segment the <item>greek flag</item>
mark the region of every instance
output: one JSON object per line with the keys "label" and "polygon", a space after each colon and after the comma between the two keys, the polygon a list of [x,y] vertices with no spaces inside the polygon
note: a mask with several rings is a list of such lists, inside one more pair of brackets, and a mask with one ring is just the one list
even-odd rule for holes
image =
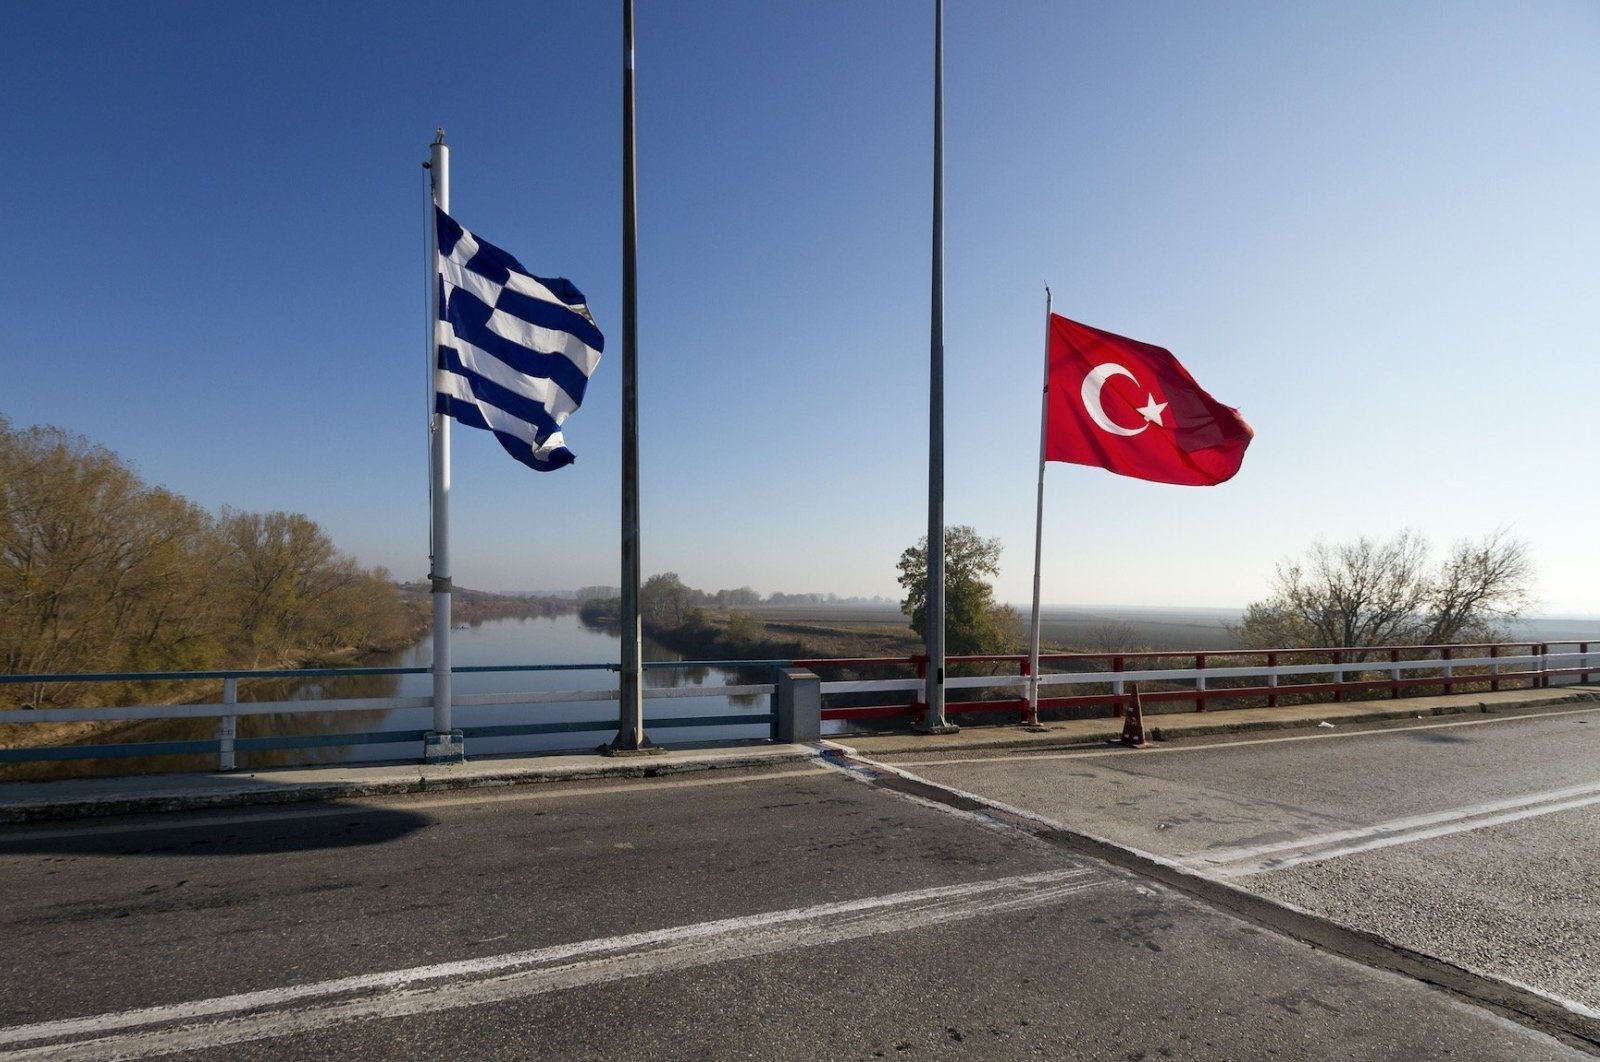
{"label": "greek flag", "polygon": [[549,471],[570,464],[575,456],[565,446],[561,427],[567,416],[581,405],[586,385],[600,358],[604,341],[580,291],[564,278],[535,278],[513,256],[473,235],[436,207],[440,317],[436,325],[438,366],[435,410],[469,426],[491,430],[508,453],[536,470]]}

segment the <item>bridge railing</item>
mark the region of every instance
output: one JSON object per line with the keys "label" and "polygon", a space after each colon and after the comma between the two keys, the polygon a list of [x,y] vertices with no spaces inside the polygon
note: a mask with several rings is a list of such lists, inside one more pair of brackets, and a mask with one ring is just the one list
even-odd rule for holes
{"label": "bridge railing", "polygon": [[[1592,659],[1590,641],[1491,643],[1465,645],[1205,651],[1041,654],[1038,705],[1041,711],[1089,714],[1107,711],[1117,717],[1132,700],[1127,684],[1139,682],[1142,701],[1157,711],[1187,708],[1202,712],[1222,702],[1231,707],[1262,707],[1431,692],[1450,694],[1590,682],[1600,662]],[[866,722],[922,716],[926,658],[908,657],[797,661],[822,675],[823,720]],[[1009,654],[948,658],[946,715],[954,717],[1015,714],[1019,721],[1028,716],[1029,657]]]}
{"label": "bridge railing", "polygon": [[[1066,715],[1120,714],[1133,698],[1127,686],[1136,681],[1149,711],[1204,710],[1219,705],[1255,707],[1436,692],[1444,694],[1589,683],[1600,665],[1593,643],[1572,641],[1441,646],[1168,652],[1046,654],[1040,657],[1038,708]],[[0,676],[0,684],[222,683],[219,702],[0,710],[0,724],[70,724],[172,720],[215,720],[210,735],[182,740],[129,740],[76,744],[26,742],[0,750],[0,766],[42,761],[207,755],[222,771],[236,768],[238,753],[424,742],[425,729],[411,728],[240,736],[239,720],[250,717],[325,714],[362,724],[375,713],[432,708],[431,696],[239,700],[239,682],[428,674],[426,668],[344,668],[330,669]],[[820,722],[834,733],[845,727],[868,729],[921,716],[926,659],[911,656],[884,658],[647,662],[647,669],[761,669],[771,681],[711,686],[648,687],[646,731],[681,733],[693,741],[711,727],[763,726],[776,741],[781,721],[778,670],[797,669],[820,675]],[[461,726],[464,739],[610,733],[618,721],[597,708],[620,697],[614,688],[457,694],[452,701],[468,721],[476,708],[514,706],[523,710],[516,722]],[[1011,715],[1026,718],[1030,677],[1026,655],[949,657],[947,714],[957,719]],[[767,711],[684,715],[649,710],[675,697],[767,697]],[[499,672],[616,672],[615,664],[460,666],[455,674]],[[541,706],[596,703],[594,717],[574,719],[540,717]]]}
{"label": "bridge railing", "polygon": [[[177,720],[216,720],[210,737],[176,740],[126,740],[80,744],[28,744],[0,749],[0,766],[41,761],[213,756],[218,770],[235,770],[238,753],[423,742],[426,728],[335,730],[329,732],[239,736],[239,720],[250,717],[323,715],[362,723],[376,713],[432,708],[432,696],[239,700],[239,683],[269,680],[301,682],[322,678],[340,679],[431,674],[428,668],[358,667],[325,669],[232,670],[0,676],[0,685],[101,684],[105,685],[222,683],[220,701],[201,703],[0,709],[0,726]],[[690,733],[707,728],[765,727],[775,739],[778,725],[773,672],[787,661],[648,661],[646,671],[718,668],[763,671],[770,681],[718,685],[649,686],[644,690],[647,729]],[[618,688],[474,693],[454,693],[451,704],[470,720],[474,709],[510,706],[527,709],[526,718],[514,723],[461,726],[463,739],[472,739],[616,732],[618,714],[602,714],[597,704],[619,700]],[[766,712],[678,715],[649,709],[677,698],[767,697]],[[576,672],[618,672],[616,664],[476,665],[452,668],[452,674]],[[594,717],[556,720],[538,717],[540,706],[579,704],[597,702]]]}

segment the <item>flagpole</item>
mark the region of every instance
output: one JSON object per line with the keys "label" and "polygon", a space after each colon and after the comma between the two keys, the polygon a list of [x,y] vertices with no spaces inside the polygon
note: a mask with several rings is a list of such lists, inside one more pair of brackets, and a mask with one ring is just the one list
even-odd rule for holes
{"label": "flagpole", "polygon": [[1042,541],[1042,518],[1045,480],[1048,397],[1050,371],[1049,340],[1052,303],[1050,289],[1046,285],[1044,383],[1041,394],[1040,437],[1036,509],[1036,525],[1030,634],[1028,709],[1023,725],[1029,729],[1043,729],[1038,720],[1041,577]]}
{"label": "flagpole", "polygon": [[621,650],[619,703],[619,729],[613,741],[601,750],[612,755],[659,751],[650,746],[644,731],[642,673],[642,625],[639,607],[640,569],[640,539],[637,391],[637,269],[634,38],[633,0],[623,0],[623,278],[621,532]]}
{"label": "flagpole", "polygon": [[431,510],[430,586],[433,606],[432,658],[433,728],[424,738],[424,761],[449,762],[465,758],[461,733],[452,726],[451,655],[450,651],[452,582],[450,573],[448,501],[450,485],[450,420],[436,409],[443,371],[438,362],[437,323],[439,319],[438,238],[433,208],[449,213],[449,153],[441,126],[430,148],[427,232],[428,253],[427,272],[429,314],[427,319],[426,354],[429,371]]}
{"label": "flagpole", "polygon": [[933,199],[930,343],[930,406],[927,580],[925,611],[925,639],[926,673],[924,687],[925,714],[920,729],[930,733],[950,733],[956,730],[945,718],[945,623],[943,330],[943,0],[935,0]]}

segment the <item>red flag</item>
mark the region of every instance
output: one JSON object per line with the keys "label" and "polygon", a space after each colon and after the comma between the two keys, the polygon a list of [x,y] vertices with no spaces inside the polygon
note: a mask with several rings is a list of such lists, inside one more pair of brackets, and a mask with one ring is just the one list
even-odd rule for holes
{"label": "red flag", "polygon": [[1050,315],[1049,364],[1046,400],[1045,459],[1102,467],[1114,473],[1152,481],[1186,485],[1216,485],[1237,473],[1253,432],[1237,411],[1214,400],[1167,350],[1080,324],[1054,314]]}

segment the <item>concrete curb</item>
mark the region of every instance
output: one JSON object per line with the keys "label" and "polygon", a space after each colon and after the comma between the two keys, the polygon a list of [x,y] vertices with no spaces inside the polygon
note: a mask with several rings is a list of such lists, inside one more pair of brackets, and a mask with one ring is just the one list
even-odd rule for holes
{"label": "concrete curb", "polygon": [[235,774],[171,775],[0,784],[0,823],[23,823],[259,805],[274,805],[561,782],[654,777],[714,770],[755,769],[812,761],[817,751],[801,744],[733,749],[673,751],[654,756],[620,759],[599,756],[549,756],[533,760],[468,762],[460,764],[292,769]]}
{"label": "concrete curb", "polygon": [[[615,759],[599,755],[547,755],[435,765],[337,766],[231,773],[149,776],[0,783],[0,824],[350,799],[530,784],[652,777],[704,770],[757,769],[809,761],[817,755],[815,747],[793,744],[668,751],[658,755]],[[1600,701],[1600,689],[1550,689],[1345,704],[1309,705],[1286,709],[1242,709],[1203,713],[1162,713],[1146,716],[1147,730],[1155,740],[1169,742],[1186,738],[1314,727],[1321,721],[1345,725],[1429,716],[1503,712]],[[1024,733],[1010,727],[973,727],[951,735],[912,734],[840,736],[860,756],[967,753],[1100,747],[1119,741],[1122,721],[1108,718],[1057,723],[1044,733]]]}
{"label": "concrete curb", "polygon": [[971,813],[976,813],[1055,845],[1158,882],[1236,916],[1366,966],[1385,970],[1434,986],[1454,996],[1600,1057],[1600,1017],[1581,1005],[1514,982],[1462,967],[1363,930],[1202,874],[1166,858],[1075,829],[1027,811],[925,779],[906,770],[866,759],[844,746],[824,743],[823,759],[863,777],[867,783]]}
{"label": "concrete curb", "polygon": [[[1341,704],[1306,705],[1288,709],[1242,709],[1207,712],[1145,713],[1146,732],[1153,741],[1168,742],[1186,738],[1310,728],[1324,721],[1336,726],[1427,717],[1494,713],[1600,701],[1600,690],[1555,689]],[[1120,742],[1122,720],[1108,718],[1054,723],[1043,733],[1028,733],[1013,727],[972,727],[947,736],[917,734],[869,735],[842,735],[839,739],[871,755],[897,755],[957,751],[1045,750],[1100,746]]]}

